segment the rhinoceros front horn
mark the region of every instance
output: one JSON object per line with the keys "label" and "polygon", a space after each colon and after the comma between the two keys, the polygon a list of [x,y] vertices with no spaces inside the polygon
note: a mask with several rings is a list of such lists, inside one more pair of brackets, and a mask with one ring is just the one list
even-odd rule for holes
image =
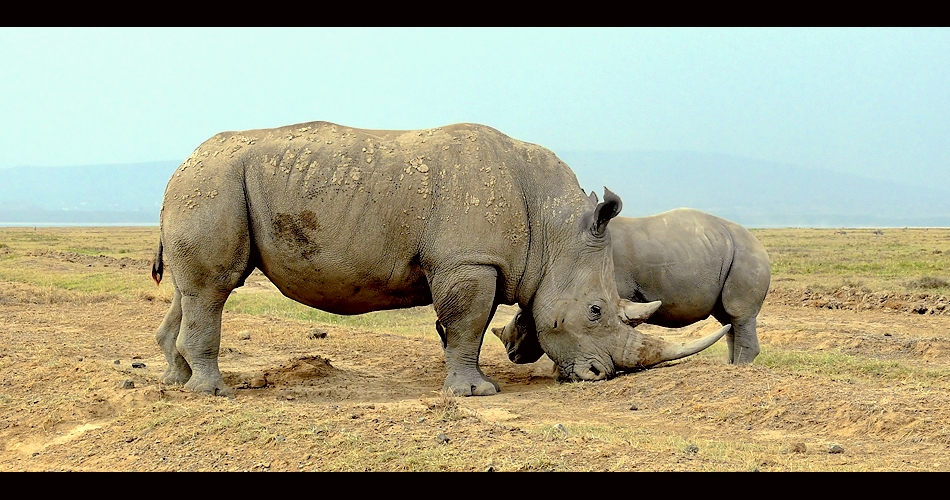
{"label": "rhinoceros front horn", "polygon": [[712,345],[731,329],[731,325],[727,325],[716,332],[708,336],[689,342],[680,344],[671,342],[655,337],[646,335],[636,332],[628,335],[621,352],[614,359],[614,363],[619,370],[634,370],[649,367],[664,362],[682,358],[699,352]]}

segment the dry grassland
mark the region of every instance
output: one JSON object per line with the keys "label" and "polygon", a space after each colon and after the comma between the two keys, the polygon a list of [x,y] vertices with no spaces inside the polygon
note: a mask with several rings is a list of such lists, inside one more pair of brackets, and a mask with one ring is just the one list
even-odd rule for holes
{"label": "dry grassland", "polygon": [[[223,322],[221,367],[238,395],[232,399],[193,394],[157,383],[166,363],[152,337],[168,306],[170,286],[155,287],[147,272],[159,230],[143,228],[0,228],[0,470],[377,471],[449,470],[456,471],[827,471],[950,470],[950,229],[771,229],[754,231],[769,251],[773,270],[772,288],[758,321],[762,353],[750,367],[726,365],[724,341],[691,358],[599,383],[557,384],[547,357],[532,365],[512,365],[496,337],[487,334],[480,359],[484,372],[500,381],[502,392],[492,397],[456,398],[439,392],[445,376],[442,351],[430,307],[343,317],[318,312],[287,300],[258,272],[229,299]],[[717,327],[710,320],[677,331],[645,326],[644,330],[676,339],[701,336]],[[502,307],[492,325],[508,322],[513,308]]]}

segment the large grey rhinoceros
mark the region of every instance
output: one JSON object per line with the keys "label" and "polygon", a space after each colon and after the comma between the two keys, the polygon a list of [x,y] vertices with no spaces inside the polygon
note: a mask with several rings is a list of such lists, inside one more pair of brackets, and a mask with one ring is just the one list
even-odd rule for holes
{"label": "large grey rhinoceros", "polygon": [[569,167],[547,149],[510,138],[489,127],[467,123],[416,131],[361,130],[321,121],[271,129],[221,133],[204,142],[174,173],[166,189],[161,214],[161,236],[151,274],[158,283],[166,266],[173,276],[174,300],[155,337],[169,363],[162,382],[213,394],[234,394],[223,380],[218,367],[222,310],[230,291],[241,285],[255,267],[262,271],[286,297],[330,313],[349,314],[433,304],[444,330],[443,343],[447,373],[444,387],[462,395],[491,395],[499,386],[484,375],[477,364],[485,330],[498,305],[519,303],[540,320],[536,336],[567,379],[601,380],[628,366],[638,365],[658,344],[620,321],[625,306],[632,305],[617,295],[607,223],[621,211],[621,200],[608,191],[604,202],[592,206]]}
{"label": "large grey rhinoceros", "polygon": [[[770,285],[770,265],[766,249],[749,231],[737,224],[698,210],[682,208],[651,216],[638,218],[618,217],[610,223],[616,282],[620,297],[644,304],[641,312],[626,321],[633,327],[643,322],[673,328],[686,326],[713,316],[723,325],[731,324],[732,328],[726,335],[729,351],[729,362],[735,364],[751,363],[760,351],[756,330],[756,320]],[[510,358],[515,363],[532,363],[545,354],[534,333],[534,322],[530,315],[519,313],[504,327],[491,329],[505,344]],[[596,204],[596,196],[591,192],[591,202]]]}

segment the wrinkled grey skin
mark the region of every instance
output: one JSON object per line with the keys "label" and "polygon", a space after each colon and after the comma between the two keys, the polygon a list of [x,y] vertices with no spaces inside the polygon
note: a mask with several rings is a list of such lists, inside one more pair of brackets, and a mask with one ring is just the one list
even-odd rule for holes
{"label": "wrinkled grey skin", "polygon": [[260,269],[286,297],[338,315],[433,304],[441,323],[447,375],[444,387],[460,395],[491,395],[499,390],[497,383],[485,376],[477,365],[484,332],[498,304],[518,304],[538,319],[537,338],[567,379],[599,380],[613,375],[621,365],[636,363],[634,348],[645,341],[620,318],[624,303],[617,294],[607,223],[620,212],[621,200],[607,190],[604,202],[592,205],[567,165],[545,148],[512,139],[485,125],[461,124],[420,131],[360,130],[319,121],[273,129],[220,133],[202,144],[174,173],[166,189],[161,215],[161,238],[151,275],[158,282],[166,265],[173,278],[174,300],[155,337],[169,363],[162,382],[213,394],[232,395],[218,368],[222,308],[231,290],[242,285],[254,268]]}
{"label": "wrinkled grey skin", "polygon": [[[634,326],[642,322],[672,328],[683,327],[713,316],[723,325],[733,325],[726,335],[729,351],[729,362],[735,364],[751,363],[760,351],[756,330],[756,318],[761,308],[770,284],[770,265],[766,250],[748,230],[734,223],[698,210],[682,208],[647,217],[637,218],[619,217],[610,223],[617,285],[620,297],[643,303],[657,301],[662,304],[653,314],[627,323]],[[511,360],[517,363],[532,363],[544,353],[532,332],[533,322],[531,317],[520,312],[503,328],[496,328],[492,331],[505,343]]]}

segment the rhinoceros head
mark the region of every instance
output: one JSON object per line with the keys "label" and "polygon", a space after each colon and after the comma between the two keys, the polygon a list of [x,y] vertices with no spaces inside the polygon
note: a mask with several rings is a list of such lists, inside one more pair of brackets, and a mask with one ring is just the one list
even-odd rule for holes
{"label": "rhinoceros head", "polygon": [[510,359],[524,363],[536,361],[543,350],[556,364],[561,378],[571,380],[599,380],[611,377],[618,371],[636,369],[693,354],[711,345],[727,331],[728,327],[710,336],[686,345],[676,345],[640,333],[632,327],[642,322],[659,307],[660,303],[636,304],[620,298],[616,286],[610,237],[607,227],[610,220],[619,214],[622,204],[619,197],[605,188],[604,202],[600,203],[591,195],[591,210],[580,217],[574,235],[557,252],[556,258],[549,260],[548,271],[552,277],[542,282],[530,305],[505,328],[492,330],[506,343]]}

